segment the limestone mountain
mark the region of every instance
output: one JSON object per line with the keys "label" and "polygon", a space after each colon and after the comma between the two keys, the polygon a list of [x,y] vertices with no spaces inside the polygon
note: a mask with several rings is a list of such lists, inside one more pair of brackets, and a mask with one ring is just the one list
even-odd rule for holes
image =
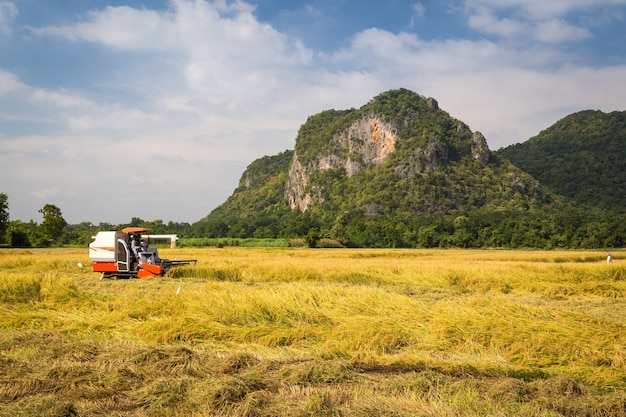
{"label": "limestone mountain", "polygon": [[[554,200],[533,177],[491,151],[481,132],[472,132],[466,124],[439,108],[437,101],[404,89],[384,92],[359,109],[328,110],[312,116],[301,126],[295,141],[295,149],[254,161],[243,174],[237,188],[229,198],[195,226],[206,236],[254,237],[288,237],[305,236],[312,231],[347,244],[362,246],[430,246],[443,243],[432,237],[444,232],[451,236],[451,243],[463,246],[472,245],[472,228],[480,227],[495,246],[500,244],[489,224],[503,222],[503,213],[536,213],[554,206]],[[487,224],[476,224],[476,213],[481,213],[482,223],[488,216]]]}
{"label": "limestone mountain", "polygon": [[[304,212],[313,206],[338,209],[363,210],[370,215],[387,212],[396,206],[419,214],[452,213],[489,205],[511,204],[536,206],[545,203],[543,192],[534,180],[506,162],[493,157],[482,134],[478,132],[471,132],[468,126],[439,109],[437,101],[431,98],[427,99],[407,90],[397,90],[382,94],[358,110],[337,111],[331,110],[310,117],[299,131],[286,185],[285,197],[291,208]],[[499,191],[489,190],[496,183],[500,183]]]}
{"label": "limestone mountain", "polygon": [[507,147],[497,152],[530,174],[554,192],[572,198],[577,204],[606,210],[613,213],[626,213],[626,111],[606,113],[599,111],[586,110],[569,115],[525,142]]}

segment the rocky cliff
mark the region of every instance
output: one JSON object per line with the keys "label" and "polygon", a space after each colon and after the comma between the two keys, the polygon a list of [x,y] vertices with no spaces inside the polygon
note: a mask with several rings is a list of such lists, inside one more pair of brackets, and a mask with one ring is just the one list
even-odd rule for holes
{"label": "rocky cliff", "polygon": [[326,149],[318,154],[304,165],[300,160],[297,152],[294,153],[286,186],[285,196],[291,208],[298,208],[302,211],[306,211],[312,203],[324,201],[323,191],[320,187],[310,183],[311,173],[315,171],[325,171],[338,168],[344,170],[347,177],[351,177],[357,172],[385,162],[394,150],[398,139],[396,127],[375,114],[369,114],[358,119],[345,130],[330,137]]}
{"label": "rocky cliff", "polygon": [[[285,197],[290,207],[305,212],[312,204],[325,202],[324,189],[320,184],[311,183],[312,173],[338,169],[342,170],[348,178],[363,170],[369,170],[372,166],[384,164],[396,149],[398,141],[404,130],[415,130],[420,124],[421,114],[417,108],[406,109],[404,117],[391,119],[383,113],[383,109],[373,105],[373,110],[354,112],[359,117],[342,130],[331,135],[316,154],[303,163],[296,147],[290,169],[286,186]],[[425,125],[422,133],[426,139],[410,150],[406,159],[394,167],[395,173],[402,177],[410,178],[422,173],[436,171],[440,164],[446,162],[449,157],[451,144],[437,133],[427,134]],[[428,106],[421,111],[438,113],[456,125],[457,134],[471,138],[471,156],[483,166],[487,164],[491,154],[484,136],[479,132],[471,133],[466,125],[449,118],[447,114],[439,109],[438,102],[433,98],[424,98],[415,94],[415,98]],[[297,140],[305,141],[305,133],[301,131]],[[374,99],[373,103],[387,99],[384,95]]]}
{"label": "rocky cliff", "polygon": [[[418,232],[440,216],[463,217],[480,210],[486,213],[541,210],[550,205],[552,200],[536,180],[489,150],[484,136],[441,109],[437,100],[403,89],[382,93],[358,109],[326,110],[310,117],[299,129],[294,149],[275,156],[267,156],[253,162],[243,174],[238,187],[230,198],[202,221],[203,227],[217,235],[266,237],[307,235],[310,230],[317,230],[334,239],[360,245],[411,245]],[[387,236],[385,242],[376,240],[382,235]],[[461,218],[456,224],[465,224]]]}

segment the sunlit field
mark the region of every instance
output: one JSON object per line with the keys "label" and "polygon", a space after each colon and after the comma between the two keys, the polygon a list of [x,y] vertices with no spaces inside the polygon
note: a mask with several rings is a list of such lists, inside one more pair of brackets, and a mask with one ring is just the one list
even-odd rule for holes
{"label": "sunlit field", "polygon": [[162,258],[198,259],[197,265],[174,269],[165,277],[141,280],[103,279],[90,269],[87,249],[0,250],[0,416],[626,416],[626,252],[614,252],[611,265],[602,251],[398,250],[249,248],[159,249]]}

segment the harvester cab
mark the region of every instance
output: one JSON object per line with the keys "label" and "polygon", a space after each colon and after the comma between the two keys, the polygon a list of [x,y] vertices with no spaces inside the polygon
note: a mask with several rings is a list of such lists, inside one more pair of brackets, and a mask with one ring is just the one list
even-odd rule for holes
{"label": "harvester cab", "polygon": [[160,258],[158,254],[158,249],[148,244],[149,235],[141,235],[150,231],[150,229],[137,227],[126,227],[121,232],[115,231],[104,231],[98,232],[93,241],[89,245],[89,253],[92,266],[94,272],[101,272],[101,278],[109,278],[113,277],[124,278],[147,278],[165,275],[171,267],[198,263],[197,260],[171,260]]}

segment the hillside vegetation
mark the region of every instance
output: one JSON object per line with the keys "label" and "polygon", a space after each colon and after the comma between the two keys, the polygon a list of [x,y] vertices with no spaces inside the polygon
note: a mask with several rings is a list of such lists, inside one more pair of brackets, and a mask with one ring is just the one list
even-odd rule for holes
{"label": "hillside vegetation", "polygon": [[572,198],[579,204],[604,209],[613,213],[626,213],[626,132],[626,111],[606,113],[588,110],[576,113],[566,117],[527,141],[503,149],[497,152],[511,161],[517,166],[532,175],[554,192]]}
{"label": "hillside vegetation", "polygon": [[147,280],[98,280],[98,275],[76,264],[88,264],[86,250],[4,250],[0,252],[0,416],[441,416],[626,416],[626,273],[624,253],[614,253],[614,263],[606,264],[604,252],[574,251],[343,250],[214,248],[163,250],[162,256],[200,259],[197,266],[175,269],[170,277]]}
{"label": "hillside vegetation", "polygon": [[429,248],[622,248],[626,243],[626,112],[581,111],[566,117],[525,142],[492,153],[483,135],[441,109],[436,101],[405,89],[383,92],[358,109],[326,110],[310,116],[298,131],[293,149],[257,159],[248,166],[231,196],[206,216],[193,224],[131,218],[130,222],[117,225],[87,221],[74,225],[67,224],[58,207],[48,203],[40,210],[45,220],[41,223],[9,220],[8,196],[0,191],[0,244],[13,247],[86,246],[98,231],[117,230],[130,226],[150,228],[153,234],[178,234],[182,244],[200,245],[227,244],[243,241],[304,243],[312,247]]}
{"label": "hillside vegetation", "polygon": [[605,115],[598,112],[584,112],[560,122],[529,142],[496,152],[489,151],[484,137],[439,108],[436,101],[407,90],[386,91],[358,109],[328,110],[309,117],[299,130],[294,149],[255,160],[243,174],[238,187],[226,201],[192,227],[189,237],[287,238],[308,237],[311,243],[323,237],[348,247],[484,247],[585,248],[622,247],[626,236],[624,158],[624,113]]}

